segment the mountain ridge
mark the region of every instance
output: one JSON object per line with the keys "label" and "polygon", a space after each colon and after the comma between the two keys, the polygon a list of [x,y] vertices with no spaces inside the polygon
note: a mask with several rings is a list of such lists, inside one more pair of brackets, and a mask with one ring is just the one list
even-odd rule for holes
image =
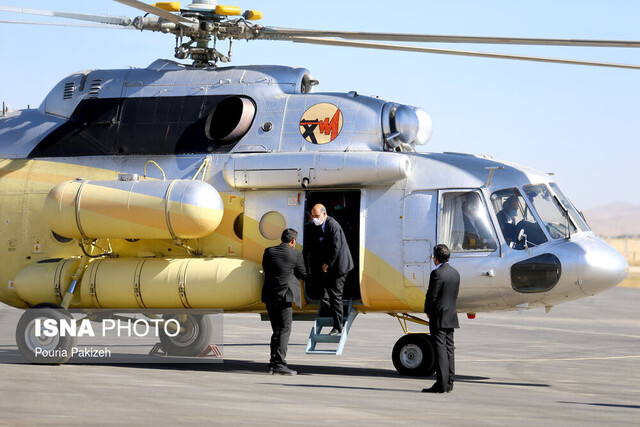
{"label": "mountain ridge", "polygon": [[626,202],[614,202],[588,209],[583,210],[583,214],[588,224],[594,233],[600,236],[610,237],[629,236],[640,236],[640,205]]}

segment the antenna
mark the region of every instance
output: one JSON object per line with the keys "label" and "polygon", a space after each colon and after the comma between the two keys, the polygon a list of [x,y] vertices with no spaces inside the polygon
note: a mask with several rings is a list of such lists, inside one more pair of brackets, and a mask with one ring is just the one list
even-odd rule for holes
{"label": "antenna", "polygon": [[485,169],[490,171],[489,176],[486,183],[485,183],[484,187],[489,187],[491,183],[493,175],[496,170],[501,170],[505,168],[502,166],[498,166],[500,167],[485,167]]}

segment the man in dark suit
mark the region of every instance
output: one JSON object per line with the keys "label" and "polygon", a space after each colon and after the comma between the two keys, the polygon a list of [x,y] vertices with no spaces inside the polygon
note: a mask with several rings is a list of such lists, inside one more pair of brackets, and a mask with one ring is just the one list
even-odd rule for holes
{"label": "man in dark suit", "polygon": [[435,347],[437,375],[437,381],[431,388],[423,389],[422,392],[441,393],[452,391],[455,373],[454,362],[454,328],[459,328],[456,303],[459,289],[460,279],[459,272],[448,264],[450,252],[447,246],[439,243],[434,249],[434,263],[437,267],[431,272],[428,290],[425,299],[425,312],[429,319],[430,333]]}
{"label": "man in dark suit", "polygon": [[343,308],[342,295],[347,274],[355,267],[343,230],[338,222],[327,215],[326,208],[321,204],[316,204],[311,211],[312,222],[305,227],[305,238],[303,250],[312,281],[312,285],[321,292],[321,312],[330,312],[333,319],[333,328],[329,335],[336,335],[342,333],[343,319]]}
{"label": "man in dark suit", "polygon": [[302,252],[294,250],[297,237],[297,231],[288,227],[282,233],[280,245],[268,248],[264,252],[262,263],[265,275],[264,285],[262,291],[262,300],[266,305],[273,332],[270,345],[270,353],[269,374],[296,375],[297,372],[287,367],[285,359],[291,330],[292,316],[292,302],[301,307],[301,296],[299,279],[306,279],[305,269]]}

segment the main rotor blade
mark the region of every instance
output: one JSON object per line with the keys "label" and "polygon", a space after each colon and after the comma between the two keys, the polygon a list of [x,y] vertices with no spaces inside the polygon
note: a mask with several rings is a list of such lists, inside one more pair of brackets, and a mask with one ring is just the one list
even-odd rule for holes
{"label": "main rotor blade", "polygon": [[185,25],[191,27],[195,26],[197,24],[191,20],[178,15],[176,15],[164,10],[137,0],[115,0],[115,1],[126,5],[143,11],[160,17],[174,23],[181,25]]}
{"label": "main rotor blade", "polygon": [[553,63],[596,66],[629,69],[640,69],[640,65],[624,64],[564,59],[527,56],[507,54],[488,53],[459,50],[429,48],[417,46],[399,45],[353,41],[340,40],[323,38],[301,37],[293,37],[285,40],[293,41],[299,43],[336,46],[354,47],[363,48],[400,51],[405,51],[453,55],[479,57],[518,60]]}
{"label": "main rotor blade", "polygon": [[431,35],[392,33],[358,32],[324,31],[268,27],[262,27],[258,38],[288,39],[294,37],[331,37],[355,40],[388,41],[415,42],[450,43],[485,44],[539,45],[602,47],[629,47],[636,48],[640,47],[640,41],[593,40],[581,39],[558,39],[524,38],[467,36]]}
{"label": "main rotor blade", "polygon": [[85,28],[98,28],[102,29],[131,30],[136,29],[132,27],[122,27],[106,24],[88,24],[76,23],[54,22],[45,22],[13,21],[0,20],[0,23],[5,24],[16,24],[31,25],[54,26],[74,27]]}
{"label": "main rotor blade", "polygon": [[23,8],[8,6],[0,6],[0,11],[33,15],[58,17],[95,22],[106,24],[125,26],[131,25],[132,21],[129,17],[118,17],[103,15],[96,15],[72,13]]}

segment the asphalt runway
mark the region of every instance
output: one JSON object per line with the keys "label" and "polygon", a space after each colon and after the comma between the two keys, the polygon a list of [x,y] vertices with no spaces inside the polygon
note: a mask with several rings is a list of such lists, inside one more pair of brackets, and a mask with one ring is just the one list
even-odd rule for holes
{"label": "asphalt runway", "polygon": [[638,425],[640,414],[640,289],[616,288],[594,296],[556,307],[548,314],[539,309],[523,312],[480,314],[472,321],[461,316],[461,329],[456,332],[457,380],[453,394],[422,394],[420,390],[433,384],[433,378],[411,378],[398,376],[391,362],[391,349],[402,332],[396,320],[384,314],[361,314],[355,321],[343,356],[305,355],[305,346],[311,322],[295,322],[287,362],[301,374],[293,377],[267,375],[269,323],[259,321],[258,315],[224,315],[224,363],[200,364],[70,364],[59,366],[37,366],[24,363],[15,345],[14,330],[19,311],[3,306],[0,310],[0,425],[65,424],[171,424],[262,425],[277,424],[294,425],[425,425]]}

